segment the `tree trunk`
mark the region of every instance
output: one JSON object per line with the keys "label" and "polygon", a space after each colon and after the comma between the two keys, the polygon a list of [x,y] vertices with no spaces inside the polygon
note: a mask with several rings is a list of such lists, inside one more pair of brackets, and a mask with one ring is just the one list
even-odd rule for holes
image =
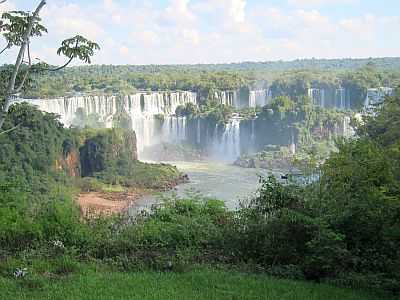
{"label": "tree trunk", "polygon": [[5,101],[2,106],[0,114],[0,130],[3,125],[10,106],[11,106],[12,98],[15,92],[15,85],[17,76],[23,60],[24,55],[28,45],[34,23],[35,19],[39,16],[39,14],[42,9],[46,4],[46,0],[41,0],[41,1],[32,16],[28,24],[27,30],[24,34],[22,43],[15,63],[13,72],[10,79],[5,96]]}

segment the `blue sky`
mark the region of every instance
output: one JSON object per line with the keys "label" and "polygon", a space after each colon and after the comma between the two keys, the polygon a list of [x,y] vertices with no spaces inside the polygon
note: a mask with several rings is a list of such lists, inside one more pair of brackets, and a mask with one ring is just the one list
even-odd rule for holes
{"label": "blue sky", "polygon": [[[188,63],[215,63],[249,61],[286,60],[301,58],[379,57],[388,56],[400,56],[400,39],[397,34],[400,30],[400,0],[394,0],[210,0],[156,0],[152,1],[126,0],[50,0],[42,14],[43,21],[48,28],[49,34],[32,42],[34,56],[53,64],[62,63],[62,59],[56,55],[56,50],[61,40],[79,33],[98,42],[102,48],[92,62],[99,64],[165,64]],[[12,9],[33,9],[39,0],[8,0],[6,4],[0,4],[0,11]],[[1,59],[8,62],[12,60],[14,52],[11,51]]]}

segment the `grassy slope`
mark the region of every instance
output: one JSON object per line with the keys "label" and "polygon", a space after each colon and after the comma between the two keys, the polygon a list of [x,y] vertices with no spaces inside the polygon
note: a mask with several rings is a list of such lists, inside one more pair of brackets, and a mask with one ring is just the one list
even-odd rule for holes
{"label": "grassy slope", "polygon": [[25,280],[0,277],[0,299],[87,299],[138,299],[142,300],[149,299],[275,299],[283,300],[288,299],[305,299],[309,300],[318,299],[328,300],[332,299],[343,300],[373,300],[383,299],[378,296],[373,296],[356,291],[309,283],[274,279],[259,275],[248,275],[232,272],[212,271],[203,269],[180,274],[174,273],[126,273],[88,267],[82,267],[80,271],[66,277],[49,279],[49,275],[33,280]]}

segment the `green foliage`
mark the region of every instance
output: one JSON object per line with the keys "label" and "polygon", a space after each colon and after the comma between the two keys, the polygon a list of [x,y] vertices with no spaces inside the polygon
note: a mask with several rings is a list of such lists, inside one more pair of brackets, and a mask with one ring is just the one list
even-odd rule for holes
{"label": "green foliage", "polygon": [[[28,28],[29,23],[32,19],[32,15],[29,13],[21,11],[10,11],[2,14],[1,19],[1,24],[0,31],[7,42],[7,48],[10,48],[14,46],[21,46],[23,41],[23,37]],[[31,37],[37,36],[41,36],[45,33],[47,33],[47,29],[42,25],[40,23],[41,19],[37,17],[33,22]]]}
{"label": "green foliage", "polygon": [[400,140],[399,124],[400,120],[400,89],[396,89],[396,94],[392,97],[386,97],[383,105],[378,105],[373,113],[365,115],[364,118],[363,123],[359,125],[357,133],[362,136],[365,136],[373,140],[380,145],[387,147],[399,147],[398,143]]}
{"label": "green foliage", "polygon": [[70,59],[78,58],[86,63],[91,63],[91,58],[94,54],[95,50],[101,50],[98,44],[87,39],[82,36],[78,35],[77,36],[67,39],[62,42],[61,47],[57,51],[58,56],[62,54]]}
{"label": "green foliage", "polygon": [[192,117],[197,115],[198,111],[198,109],[196,105],[192,103],[186,103],[186,105],[184,106],[178,106],[176,110],[176,115],[179,117]]}
{"label": "green foliage", "polygon": [[83,146],[80,149],[80,156],[83,176],[92,176],[96,173],[103,172],[107,173],[107,171],[116,170],[123,175],[129,171],[137,157],[136,150],[136,138],[135,134],[132,130],[128,130],[117,128],[106,129],[95,131],[95,135],[86,139]]}
{"label": "green foliage", "polygon": [[65,191],[53,191],[45,196],[46,201],[36,201],[31,198],[31,192],[22,190],[18,182],[9,180],[9,182],[0,184],[2,192],[0,196],[1,209],[0,210],[0,231],[1,235],[0,242],[0,247],[4,250],[8,250],[25,249],[33,246],[37,243],[41,244],[50,241],[61,240],[66,245],[73,245],[83,247],[85,238],[87,240],[87,232],[84,225],[80,223],[80,215],[79,210],[73,202],[71,196]]}
{"label": "green foliage", "polygon": [[[282,96],[287,96],[294,100],[307,95],[308,87],[335,89],[343,86],[348,89],[353,102],[352,108],[359,108],[365,99],[366,88],[381,86],[392,86],[400,83],[400,74],[393,66],[399,63],[397,59],[374,59],[376,68],[365,67],[369,60],[310,61],[281,62],[271,63],[250,63],[223,65],[199,65],[191,66],[187,65],[157,66],[109,66],[73,67],[56,74],[51,74],[38,78],[38,89],[28,94],[32,96],[56,95],[64,96],[65,92],[106,93],[123,93],[127,94],[140,90],[162,91],[169,90],[177,90],[194,91],[198,93],[200,104],[212,99],[217,91],[240,91],[247,90],[251,87],[262,88],[270,87],[273,97]],[[330,67],[323,67],[331,63]],[[359,77],[363,77],[361,84]],[[386,69],[384,73],[381,69]]]}
{"label": "green foliage", "polygon": [[[21,177],[29,183],[34,183],[35,179],[41,176],[46,176],[56,170],[55,164],[63,152],[62,146],[65,140],[72,140],[69,132],[63,128],[62,124],[57,120],[55,115],[43,113],[36,109],[26,104],[17,104],[12,107],[3,127],[6,130],[17,126],[16,129],[6,134],[0,135],[0,142],[2,146],[0,148],[0,178],[5,178],[10,176]],[[46,190],[46,182],[40,182],[31,185],[37,190],[42,188]]]}
{"label": "green foliage", "polygon": [[206,119],[212,124],[223,124],[227,122],[231,118],[234,111],[235,110],[231,107],[226,105],[220,104],[218,104],[212,101],[208,101],[204,105],[200,106],[200,111],[199,116]]}
{"label": "green foliage", "polygon": [[285,96],[279,96],[275,98],[274,97],[273,101],[270,106],[274,111],[281,112],[286,112],[293,111],[294,109],[295,104],[294,103],[289,97]]}

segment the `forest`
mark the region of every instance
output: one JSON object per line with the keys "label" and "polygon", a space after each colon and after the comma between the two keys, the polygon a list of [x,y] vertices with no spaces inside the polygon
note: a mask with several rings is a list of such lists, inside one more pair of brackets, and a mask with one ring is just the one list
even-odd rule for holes
{"label": "forest", "polygon": [[387,62],[392,60],[371,59],[366,61],[359,60],[355,68],[352,61],[340,60],[333,64],[336,68],[324,68],[324,63],[319,61],[304,63],[301,68],[296,68],[294,62],[288,65],[288,69],[283,68],[273,69],[265,67],[263,63],[256,64],[254,68],[250,67],[230,68],[221,64],[220,70],[205,66],[145,66],[141,67],[129,66],[85,66],[68,68],[57,73],[42,73],[37,76],[34,87],[26,93],[26,97],[51,97],[73,95],[77,93],[92,94],[128,94],[139,90],[156,91],[175,90],[192,91],[199,93],[200,97],[205,100],[211,98],[215,91],[225,91],[238,90],[242,88],[253,89],[270,88],[273,96],[285,95],[290,96],[296,96],[307,95],[307,88],[345,88],[349,91],[353,100],[352,107],[360,108],[364,102],[367,88],[386,87],[397,87],[400,83],[400,73],[393,65]]}

